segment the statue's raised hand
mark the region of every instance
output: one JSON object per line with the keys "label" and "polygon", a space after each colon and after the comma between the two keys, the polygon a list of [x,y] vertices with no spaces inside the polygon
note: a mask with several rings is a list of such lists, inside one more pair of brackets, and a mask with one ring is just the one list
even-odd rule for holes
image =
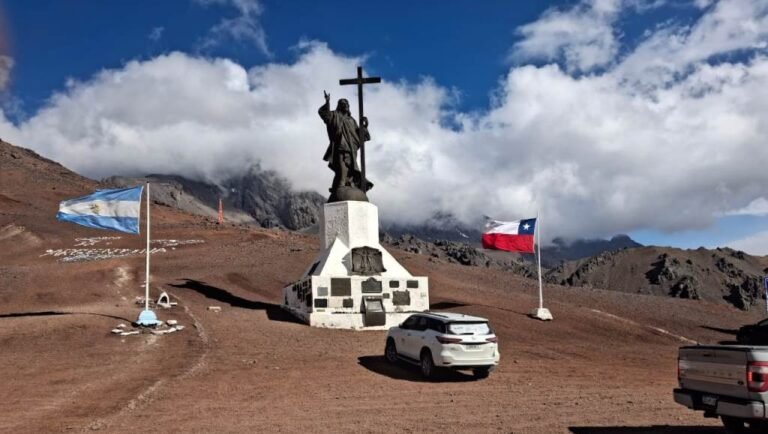
{"label": "statue's raised hand", "polygon": [[330,94],[328,93],[324,90],[324,96],[326,103],[329,103],[330,101]]}

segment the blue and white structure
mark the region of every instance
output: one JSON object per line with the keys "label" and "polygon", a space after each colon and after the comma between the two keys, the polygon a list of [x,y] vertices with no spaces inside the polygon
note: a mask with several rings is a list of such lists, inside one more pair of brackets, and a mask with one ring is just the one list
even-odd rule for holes
{"label": "blue and white structure", "polygon": [[[118,231],[136,234],[140,232],[139,227],[141,196],[143,189],[142,185],[130,188],[99,190],[93,194],[61,202],[57,216],[58,220],[71,222],[88,227]],[[146,251],[145,308],[138,317],[137,323],[142,326],[152,326],[160,324],[156,315],[149,307],[150,267],[150,193],[149,182],[146,186]]]}

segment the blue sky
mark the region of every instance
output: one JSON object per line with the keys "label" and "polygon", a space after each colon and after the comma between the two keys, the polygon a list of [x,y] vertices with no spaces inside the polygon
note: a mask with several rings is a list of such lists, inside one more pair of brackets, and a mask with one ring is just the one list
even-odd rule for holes
{"label": "blue sky", "polygon": [[[201,47],[201,40],[220,19],[238,15],[237,11],[226,3],[203,4],[188,0],[136,0],[120,2],[95,2],[90,0],[44,1],[3,0],[10,35],[12,55],[16,61],[11,91],[23,101],[25,112],[34,113],[54,91],[61,90],[68,78],[86,79],[101,69],[119,67],[127,61],[176,50],[204,55],[230,57],[245,65],[254,65],[268,61],[287,62],[296,58],[296,45],[302,40],[319,40],[328,43],[335,51],[354,56],[365,55],[367,69],[393,80],[415,80],[423,76],[433,77],[440,85],[457,89],[461,93],[460,108],[485,111],[490,103],[490,95],[509,68],[510,47],[518,39],[517,28],[536,19],[544,11],[552,7],[566,7],[578,2],[510,2],[506,0],[487,0],[480,7],[475,1],[391,1],[386,3],[335,1],[263,1],[260,23],[266,34],[270,56],[252,44],[228,40],[211,47]],[[672,7],[656,9],[622,19],[622,38],[631,41],[637,39],[654,23],[669,20],[687,22],[701,13],[692,5],[680,4]]]}
{"label": "blue sky", "polygon": [[[574,238],[627,232],[642,243],[687,247],[729,245],[768,255],[768,211],[762,207],[768,179],[756,169],[768,155],[759,149],[765,138],[768,109],[760,102],[768,31],[767,7],[760,0],[587,0],[559,2],[459,1],[386,2],[199,0],[109,2],[0,0],[3,17],[0,51],[13,65],[0,70],[3,110],[0,134],[95,178],[113,173],[176,172],[213,181],[223,173],[246,170],[231,161],[257,162],[282,173],[298,187],[324,191],[331,174],[316,160],[297,161],[293,152],[274,147],[275,140],[289,142],[294,150],[322,140],[322,127],[312,113],[324,88],[336,96],[352,96],[350,89],[339,89],[335,80],[354,74],[354,65],[363,63],[367,73],[383,76],[385,83],[369,95],[374,135],[370,164],[378,189],[372,193],[385,218],[425,219],[433,212],[450,211],[469,224],[485,213],[504,220],[525,217],[539,207],[549,218],[549,233]],[[125,159],[145,147],[151,147],[155,159]],[[285,123],[302,127],[277,131]],[[404,165],[413,170],[395,173]]]}

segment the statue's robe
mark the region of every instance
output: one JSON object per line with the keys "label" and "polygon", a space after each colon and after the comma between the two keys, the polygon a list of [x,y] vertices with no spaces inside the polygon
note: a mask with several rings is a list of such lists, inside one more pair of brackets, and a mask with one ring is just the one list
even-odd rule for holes
{"label": "statue's robe", "polygon": [[[329,143],[323,158],[334,172],[341,170],[335,166],[336,158],[338,152],[347,152],[351,154],[352,158],[352,167],[349,168],[351,175],[358,185],[362,176],[357,161],[357,155],[360,144],[358,133],[358,125],[354,118],[337,110],[334,111],[330,110],[330,105],[328,101],[317,111],[326,125]],[[366,141],[370,140],[370,134],[364,126],[363,131],[363,136]],[[373,185],[367,182],[368,188]]]}

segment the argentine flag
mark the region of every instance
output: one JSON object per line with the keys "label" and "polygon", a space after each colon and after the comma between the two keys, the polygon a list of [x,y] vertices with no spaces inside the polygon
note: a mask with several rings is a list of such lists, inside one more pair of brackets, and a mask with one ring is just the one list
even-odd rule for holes
{"label": "argentine flag", "polygon": [[61,202],[57,216],[59,221],[66,221],[93,228],[105,229],[137,234],[139,233],[140,202],[143,186],[130,188],[99,190],[90,195]]}

